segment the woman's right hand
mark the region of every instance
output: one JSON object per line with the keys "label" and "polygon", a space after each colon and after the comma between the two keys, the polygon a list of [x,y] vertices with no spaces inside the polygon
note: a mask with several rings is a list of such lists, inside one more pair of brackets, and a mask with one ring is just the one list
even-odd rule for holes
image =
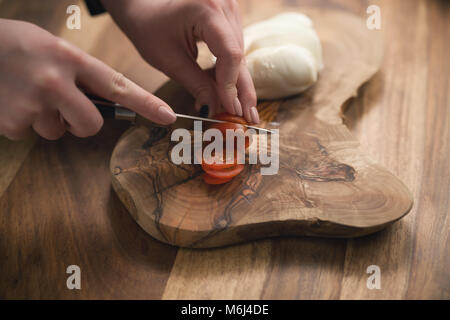
{"label": "woman's right hand", "polygon": [[159,124],[168,124],[174,122],[176,117],[173,111],[165,102],[151,94],[95,58],[87,54],[73,45],[32,24],[20,21],[0,19],[0,134],[14,140],[23,139],[33,130],[43,137],[52,140],[60,138],[66,130],[79,137],[94,136],[102,127],[103,119],[94,105],[83,93],[80,88],[120,104]]}

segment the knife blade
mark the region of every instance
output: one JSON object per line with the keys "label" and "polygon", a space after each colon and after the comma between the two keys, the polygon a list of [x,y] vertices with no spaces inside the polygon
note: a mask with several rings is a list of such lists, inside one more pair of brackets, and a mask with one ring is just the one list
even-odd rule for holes
{"label": "knife blade", "polygon": [[[175,113],[177,117],[194,120],[211,122],[216,123],[235,123],[233,122],[213,119],[200,117],[196,116],[187,115],[183,114]],[[242,125],[248,128],[266,132],[271,133],[273,133],[273,131],[268,129],[256,127],[256,126],[241,124]]]}

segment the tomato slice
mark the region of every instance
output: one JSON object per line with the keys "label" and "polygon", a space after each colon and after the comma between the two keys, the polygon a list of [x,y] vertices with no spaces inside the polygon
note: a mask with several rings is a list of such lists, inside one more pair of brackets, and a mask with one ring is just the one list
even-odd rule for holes
{"label": "tomato slice", "polygon": [[[219,170],[234,167],[237,162],[237,154],[235,151],[233,158],[230,158],[226,159],[226,156],[221,153],[222,154],[222,162],[220,163],[216,162],[214,158],[212,163],[210,160],[208,164],[205,159],[202,156],[202,150],[199,150],[195,155],[196,158],[201,165],[204,170],[206,169],[213,170]],[[215,158],[215,154],[211,157]],[[221,155],[218,155],[218,157],[221,157]]]}
{"label": "tomato slice", "polygon": [[228,182],[232,180],[232,178],[224,179],[222,179],[216,178],[210,175],[205,173],[204,175],[203,173],[203,178],[204,182],[208,184],[213,185],[223,184]]}
{"label": "tomato slice", "polygon": [[221,131],[224,136],[225,139],[226,135],[226,131],[227,129],[234,130],[241,130],[244,132],[246,131],[246,127],[242,126],[244,125],[233,123],[212,123],[214,124],[210,124],[208,128],[215,128]]}
{"label": "tomato slice", "polygon": [[234,159],[233,157],[232,161],[226,161],[225,157],[223,155],[222,159],[223,159],[222,163],[215,163],[217,162],[207,163],[203,158],[202,165],[201,163],[203,170],[218,170],[227,169],[232,167],[236,165],[237,161],[236,154],[235,152]]}
{"label": "tomato slice", "polygon": [[[246,132],[246,127],[240,124],[230,123],[215,123],[210,125],[208,128],[210,129],[212,128],[217,129],[221,132],[225,143],[227,136],[227,130],[231,130],[235,131],[236,136],[234,139],[234,145],[236,146],[238,141],[238,137],[240,136],[244,136],[245,130]],[[245,136],[245,148],[247,148],[250,143],[249,138]],[[237,131],[236,133],[236,130],[243,130],[241,131]]]}
{"label": "tomato slice", "polygon": [[210,125],[210,128],[216,128],[220,130],[224,135],[225,138],[226,136],[226,130],[229,129],[235,130],[240,129],[244,131],[245,132],[246,131],[246,127],[242,125],[246,125],[248,124],[246,120],[244,118],[226,113],[220,113],[213,116],[213,119],[231,122],[232,123],[217,123]]}
{"label": "tomato slice", "polygon": [[[205,183],[213,185],[222,184],[230,181],[234,177],[244,170],[244,164],[237,164],[237,149],[235,151],[233,163],[226,163],[225,158],[224,160],[225,155],[221,155],[224,159],[223,163],[213,163],[209,164],[205,162],[201,154],[197,155],[199,160],[201,159],[201,164],[204,171],[203,179]],[[247,129],[244,125],[248,124],[244,118],[226,113],[215,114],[213,119],[231,122],[233,123],[215,123],[209,126],[209,128],[215,128],[221,131],[226,140],[226,129],[237,130],[241,129],[244,133]],[[246,137],[245,142],[245,148],[248,148],[250,141],[250,137]],[[235,147],[237,144],[237,136],[235,139]]]}
{"label": "tomato slice", "polygon": [[208,170],[203,169],[207,174],[213,177],[220,179],[230,179],[236,176],[241,172],[242,172],[244,168],[244,164],[236,164],[236,165],[230,168],[219,170],[212,170],[208,169]]}
{"label": "tomato slice", "polygon": [[224,112],[225,113],[220,113],[213,116],[213,119],[225,121],[246,125],[248,125],[248,122],[242,117],[241,117]]}

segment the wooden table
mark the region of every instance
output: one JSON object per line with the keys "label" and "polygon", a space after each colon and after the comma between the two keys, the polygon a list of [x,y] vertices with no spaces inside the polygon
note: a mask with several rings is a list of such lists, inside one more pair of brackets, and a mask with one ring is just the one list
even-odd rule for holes
{"label": "wooden table", "polygon": [[[115,143],[127,125],[119,122],[107,122],[96,138],[80,139],[67,135],[56,143],[34,138],[15,144],[0,137],[0,298],[52,298],[75,299],[103,298],[171,299],[175,298],[200,299],[412,299],[450,299],[449,248],[449,222],[448,218],[450,173],[449,167],[450,65],[447,60],[450,49],[450,7],[448,1],[431,1],[383,0],[375,1],[339,0],[321,1],[241,0],[241,6],[245,21],[259,10],[270,10],[272,6],[296,7],[300,4],[335,8],[350,11],[366,19],[366,9],[371,3],[381,7],[382,26],[385,42],[385,56],[382,70],[358,92],[358,97],[348,104],[345,122],[374,159],[397,175],[412,191],[415,201],[412,211],[403,219],[387,229],[366,237],[354,239],[286,238],[270,239],[223,248],[203,250],[177,249],[154,240],[139,228],[126,211],[112,190],[108,169],[109,158]],[[77,2],[49,0],[37,2],[0,0],[0,17],[20,19],[31,21],[72,42],[112,66],[150,91],[155,91],[167,78],[144,63],[130,43],[106,15],[91,18],[82,3],[82,30],[70,30],[65,27],[66,7]],[[81,290],[68,290],[66,268],[73,263],[81,268]],[[369,265],[378,265],[381,271],[381,290],[369,290],[366,285]]]}

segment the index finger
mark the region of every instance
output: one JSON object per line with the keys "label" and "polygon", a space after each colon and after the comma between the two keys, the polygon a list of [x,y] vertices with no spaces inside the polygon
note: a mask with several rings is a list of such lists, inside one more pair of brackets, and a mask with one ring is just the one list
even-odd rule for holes
{"label": "index finger", "polygon": [[77,71],[77,82],[90,91],[102,97],[120,104],[153,121],[160,124],[170,124],[176,120],[176,116],[172,109],[162,100],[151,94],[121,74],[94,57],[84,53],[84,55]]}

